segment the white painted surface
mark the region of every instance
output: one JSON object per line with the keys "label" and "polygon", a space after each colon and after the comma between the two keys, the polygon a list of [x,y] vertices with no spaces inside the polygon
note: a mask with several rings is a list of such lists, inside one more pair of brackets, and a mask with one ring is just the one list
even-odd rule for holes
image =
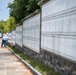
{"label": "white painted surface", "polygon": [[42,6],[42,37],[41,46],[42,48],[47,50],[48,51],[53,52],[57,54],[61,55],[67,58],[69,58],[75,61],[76,61],[76,0],[53,0],[47,3]]}
{"label": "white painted surface", "polygon": [[13,30],[12,33],[12,42],[15,46],[15,30]]}
{"label": "white painted surface", "polygon": [[20,46],[21,48],[22,46],[22,25],[18,26],[16,28],[16,38],[15,36],[16,40],[16,44]]}
{"label": "white painted surface", "polygon": [[0,33],[0,37],[2,37],[2,33]]}
{"label": "white painted surface", "polygon": [[8,43],[12,44],[12,32],[11,32],[7,34],[9,35],[7,36],[11,39],[7,41],[9,42]]}
{"label": "white painted surface", "polygon": [[40,41],[40,14],[37,15],[31,18],[24,21],[23,24],[23,45],[33,50],[34,51],[39,53],[40,51],[40,45],[39,47]]}

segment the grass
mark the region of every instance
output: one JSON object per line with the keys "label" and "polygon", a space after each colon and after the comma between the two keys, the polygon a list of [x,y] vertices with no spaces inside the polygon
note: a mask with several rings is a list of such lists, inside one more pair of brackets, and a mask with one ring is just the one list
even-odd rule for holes
{"label": "grass", "polygon": [[34,59],[30,57],[29,56],[24,54],[24,53],[10,46],[9,46],[11,49],[23,59],[27,62],[37,70],[43,74],[44,75],[61,75],[53,69],[46,65],[42,62],[37,60],[38,59]]}

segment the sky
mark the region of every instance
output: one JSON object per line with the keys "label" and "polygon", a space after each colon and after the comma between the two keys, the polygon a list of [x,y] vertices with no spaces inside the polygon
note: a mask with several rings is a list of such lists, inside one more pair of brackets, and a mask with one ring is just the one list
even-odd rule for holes
{"label": "sky", "polygon": [[2,20],[6,21],[9,17],[9,8],[6,7],[8,7],[8,3],[13,2],[13,0],[0,0],[0,22]]}

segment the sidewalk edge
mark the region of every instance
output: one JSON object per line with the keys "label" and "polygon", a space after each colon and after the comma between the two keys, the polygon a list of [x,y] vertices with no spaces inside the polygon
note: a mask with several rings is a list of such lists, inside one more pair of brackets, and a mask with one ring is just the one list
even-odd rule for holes
{"label": "sidewalk edge", "polygon": [[11,48],[7,46],[10,51],[22,62],[26,67],[27,65],[27,69],[28,67],[34,75],[43,75],[41,73],[36,70],[29,64],[25,61],[12,50]]}

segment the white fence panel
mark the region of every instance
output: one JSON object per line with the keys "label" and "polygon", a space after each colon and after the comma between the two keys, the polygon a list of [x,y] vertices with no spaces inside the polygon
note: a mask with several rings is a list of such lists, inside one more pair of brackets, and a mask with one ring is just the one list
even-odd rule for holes
{"label": "white fence panel", "polygon": [[12,42],[15,46],[15,30],[13,30],[12,33]]}
{"label": "white fence panel", "polygon": [[12,44],[12,32],[11,32],[7,34],[9,35],[7,36],[11,39],[7,41],[9,42],[8,43]]}
{"label": "white fence panel", "polygon": [[23,45],[33,50],[34,51],[39,53],[40,51],[40,14],[39,14],[37,15],[36,15],[33,17],[24,21],[23,24]]}
{"label": "white fence panel", "polygon": [[2,33],[0,33],[0,37],[2,37]]}
{"label": "white fence panel", "polygon": [[48,51],[61,55],[67,58],[69,58],[76,61],[76,0],[53,0],[48,2],[42,6],[42,36],[41,41],[42,39],[41,44],[41,46],[42,48],[47,50]]}
{"label": "white fence panel", "polygon": [[16,44],[20,46],[21,48],[22,46],[22,25],[18,26],[16,28],[16,35],[15,40],[16,38]]}

